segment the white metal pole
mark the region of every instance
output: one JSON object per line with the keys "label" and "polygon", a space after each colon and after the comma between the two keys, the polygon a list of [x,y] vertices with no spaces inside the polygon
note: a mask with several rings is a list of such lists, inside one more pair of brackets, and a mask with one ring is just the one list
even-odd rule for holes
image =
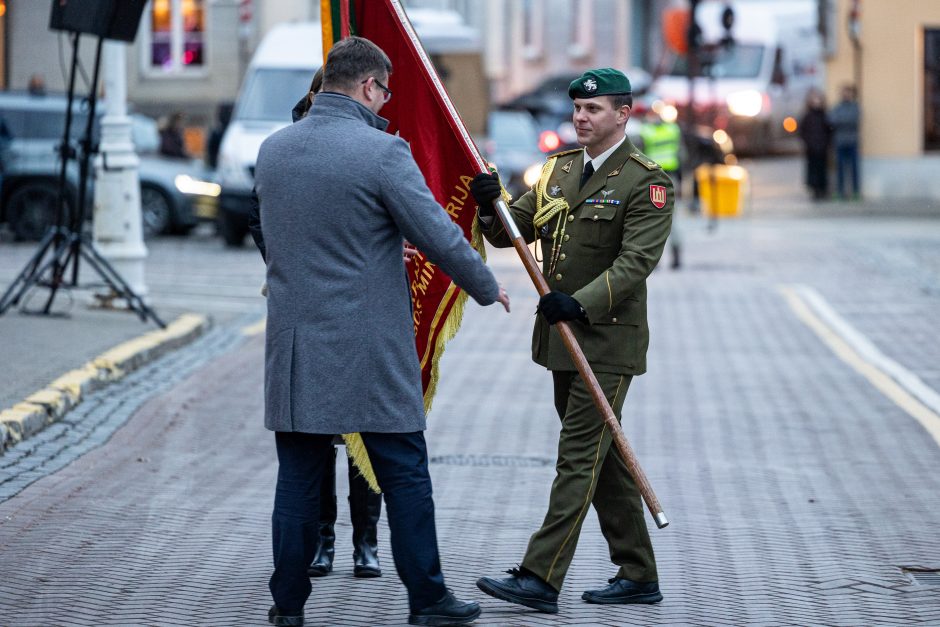
{"label": "white metal pole", "polygon": [[139,160],[132,141],[131,121],[127,114],[126,99],[126,44],[109,40],[104,45],[105,114],[101,122],[101,134],[100,151],[95,160],[96,178],[94,200],[94,240],[98,249],[139,296],[145,297],[147,293],[144,262],[147,256],[147,250],[143,242],[139,174]]}

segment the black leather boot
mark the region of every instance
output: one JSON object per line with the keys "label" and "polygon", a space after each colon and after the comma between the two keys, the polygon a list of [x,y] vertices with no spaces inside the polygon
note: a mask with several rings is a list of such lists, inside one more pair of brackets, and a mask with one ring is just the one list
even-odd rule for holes
{"label": "black leather boot", "polygon": [[308,568],[308,575],[312,577],[320,577],[325,576],[332,571],[335,552],[335,536],[334,523],[330,522],[320,522],[319,544],[313,560]]}
{"label": "black leather boot", "polygon": [[352,538],[354,550],[353,554],[354,564],[354,576],[362,578],[380,577],[381,573],[377,547],[377,525],[381,514],[382,496],[372,491],[363,477],[350,465],[350,494],[349,498],[351,519],[353,529]]}
{"label": "black leather boot", "polygon": [[324,577],[332,571],[335,552],[335,533],[334,526],[337,515],[337,501],[335,487],[335,470],[336,448],[333,446],[333,462],[329,463],[323,477],[320,493],[320,507],[319,542],[313,559],[308,568],[308,575],[312,577]]}

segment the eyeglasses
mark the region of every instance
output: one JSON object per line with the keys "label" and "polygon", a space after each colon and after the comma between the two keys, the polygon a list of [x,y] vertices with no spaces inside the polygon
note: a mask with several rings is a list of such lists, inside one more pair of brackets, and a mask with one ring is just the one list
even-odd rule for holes
{"label": "eyeglasses", "polygon": [[[374,82],[383,92],[383,102],[386,103],[390,100],[392,96],[392,92],[389,88],[384,85],[374,77],[370,77]],[[361,82],[361,84],[365,84],[369,81],[368,77],[367,79]]]}

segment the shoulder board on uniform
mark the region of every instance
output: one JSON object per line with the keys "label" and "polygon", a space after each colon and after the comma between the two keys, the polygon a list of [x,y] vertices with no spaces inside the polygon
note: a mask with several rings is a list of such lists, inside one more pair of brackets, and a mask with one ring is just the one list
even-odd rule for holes
{"label": "shoulder board on uniform", "polygon": [[661,169],[661,166],[642,153],[634,152],[630,154],[630,158],[636,161],[642,165],[649,170]]}
{"label": "shoulder board on uniform", "polygon": [[583,151],[583,148],[577,148],[565,150],[549,155],[548,159],[552,158],[556,158],[562,156],[579,152]]}

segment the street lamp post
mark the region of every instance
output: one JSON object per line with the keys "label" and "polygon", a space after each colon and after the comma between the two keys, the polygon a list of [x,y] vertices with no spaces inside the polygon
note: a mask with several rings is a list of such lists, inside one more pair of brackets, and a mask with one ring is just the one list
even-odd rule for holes
{"label": "street lamp post", "polygon": [[99,153],[95,160],[96,181],[94,199],[94,244],[134,291],[146,301],[147,290],[144,268],[147,251],[143,241],[139,173],[139,160],[132,141],[131,121],[127,114],[126,99],[126,44],[109,40],[104,44],[105,114],[101,122],[101,140]]}

